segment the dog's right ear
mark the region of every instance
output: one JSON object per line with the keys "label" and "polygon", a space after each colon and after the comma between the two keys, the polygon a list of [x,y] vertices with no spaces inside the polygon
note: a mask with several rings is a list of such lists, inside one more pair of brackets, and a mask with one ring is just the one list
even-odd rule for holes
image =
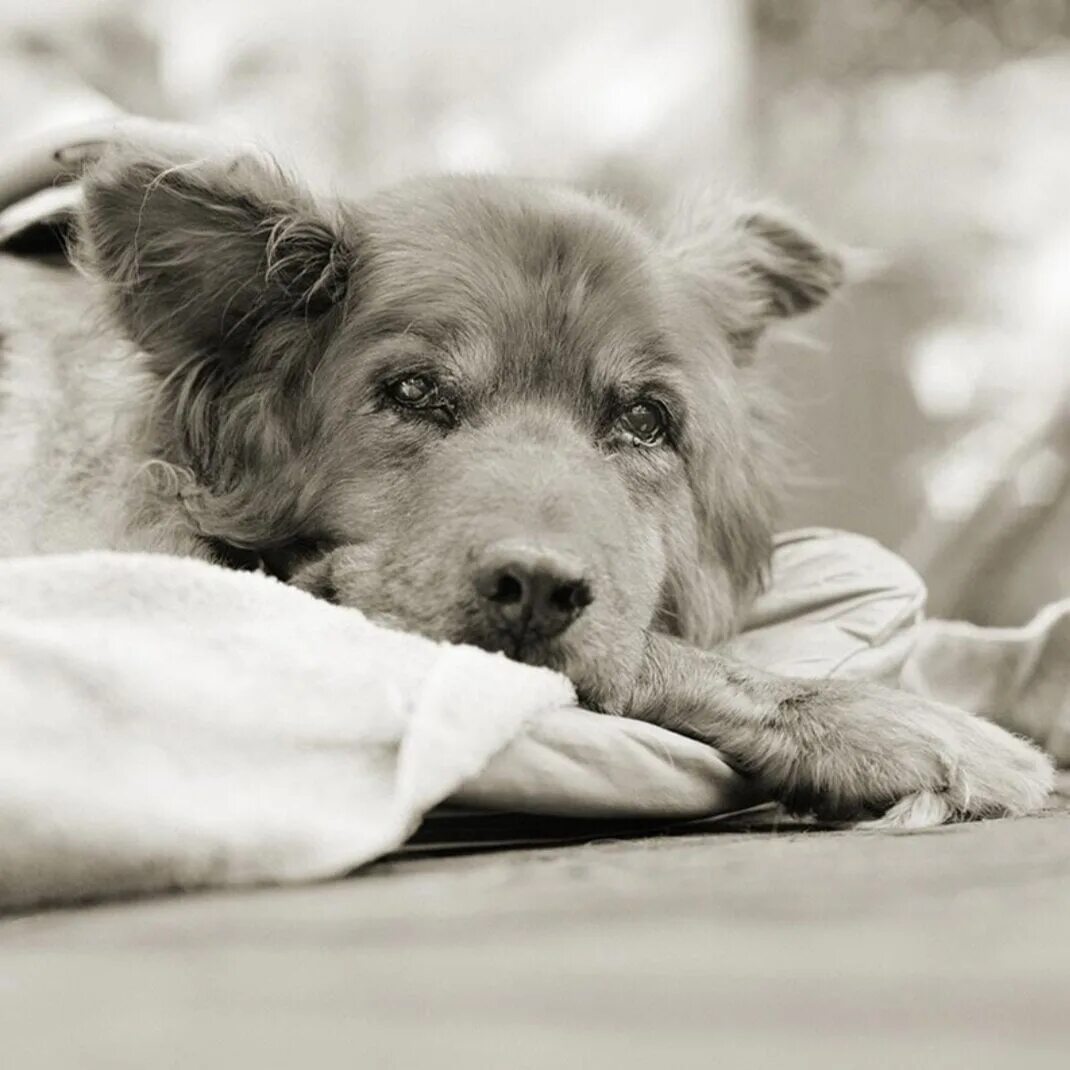
{"label": "dog's right ear", "polygon": [[683,287],[700,305],[705,306],[724,329],[738,363],[748,363],[760,336],[774,322],[807,313],[825,303],[845,280],[845,267],[840,252],[811,233],[807,227],[777,207],[737,205],[711,194],[684,205],[666,228],[665,245]]}
{"label": "dog's right ear", "polygon": [[355,258],[353,235],[345,233],[347,224],[319,207],[308,193],[284,175],[274,163],[250,154],[227,160],[182,160],[129,145],[112,148],[87,174],[80,230],[80,261],[106,283],[120,327],[152,357],[156,370],[165,374],[189,360],[236,361],[251,351],[261,331],[282,321],[317,319],[342,302]]}

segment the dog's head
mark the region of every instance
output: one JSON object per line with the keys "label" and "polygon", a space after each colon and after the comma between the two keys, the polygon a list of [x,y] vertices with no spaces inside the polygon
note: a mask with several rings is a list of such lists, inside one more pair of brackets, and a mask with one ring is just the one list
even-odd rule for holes
{"label": "dog's head", "polygon": [[768,414],[749,359],[766,324],[814,308],[839,284],[840,262],[799,228],[764,210],[734,212],[711,200],[659,231],[594,198],[544,184],[488,177],[448,177],[411,182],[358,203],[322,207],[274,167],[256,158],[178,163],[127,147],[111,154],[88,176],[82,230],[85,263],[105,282],[121,329],[141,347],[160,383],[152,428],[158,458],[187,474],[184,505],[197,532],[219,544],[256,550],[292,581],[324,597],[435,638],[471,643],[563,669],[590,696],[610,696],[638,660],[644,630],[654,626],[704,644],[728,634],[768,563],[775,497]]}

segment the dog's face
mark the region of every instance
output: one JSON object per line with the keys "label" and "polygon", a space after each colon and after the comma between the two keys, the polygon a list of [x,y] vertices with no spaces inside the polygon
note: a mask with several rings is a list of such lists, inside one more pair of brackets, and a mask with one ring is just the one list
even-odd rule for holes
{"label": "dog's face", "polygon": [[712,205],[661,235],[596,199],[534,183],[471,176],[419,181],[326,213],[278,173],[255,160],[174,166],[129,148],[108,158],[88,179],[83,234],[86,261],[108,284],[121,327],[145,350],[161,382],[153,432],[160,458],[191,474],[185,497],[192,525],[206,537],[261,552],[297,585],[381,620],[440,639],[470,643],[564,670],[593,699],[609,702],[639,661],[645,629],[657,627],[706,644],[729,633],[768,558],[774,497],[763,394],[755,390],[748,358],[765,323],[819,304],[839,282],[839,262],[796,229],[762,212],[732,216]]}

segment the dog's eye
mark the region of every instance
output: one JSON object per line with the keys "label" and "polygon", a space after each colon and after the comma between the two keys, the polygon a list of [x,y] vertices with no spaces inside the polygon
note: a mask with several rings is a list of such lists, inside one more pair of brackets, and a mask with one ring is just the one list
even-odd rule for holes
{"label": "dog's eye", "polygon": [[664,440],[667,430],[667,419],[664,409],[655,401],[637,401],[629,406],[619,417],[615,426],[637,445],[650,446],[656,445]]}
{"label": "dog's eye", "polygon": [[422,408],[432,406],[437,403],[439,393],[437,384],[431,376],[424,374],[412,374],[395,380],[387,384],[386,390],[392,400],[401,405],[413,408]]}

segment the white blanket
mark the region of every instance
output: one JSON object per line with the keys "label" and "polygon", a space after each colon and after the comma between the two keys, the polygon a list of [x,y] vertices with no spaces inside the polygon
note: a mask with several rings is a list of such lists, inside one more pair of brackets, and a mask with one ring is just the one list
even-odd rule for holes
{"label": "white blanket", "polygon": [[[706,813],[734,803],[741,784],[709,748],[672,736],[674,765],[666,764],[656,727],[612,721],[573,707],[573,689],[562,676],[470,648],[445,646],[371,625],[357,612],[327,605],[269,578],[161,556],[90,554],[0,562],[0,906],[183,887],[313,879],[345,872],[400,845],[428,810],[451,795],[470,801],[554,808],[555,796],[565,795],[564,812],[611,812],[637,780],[653,789],[633,807],[637,813]],[[614,762],[588,764],[584,755],[601,751],[607,730],[617,736]],[[541,726],[511,758],[499,753],[536,718]]]}

